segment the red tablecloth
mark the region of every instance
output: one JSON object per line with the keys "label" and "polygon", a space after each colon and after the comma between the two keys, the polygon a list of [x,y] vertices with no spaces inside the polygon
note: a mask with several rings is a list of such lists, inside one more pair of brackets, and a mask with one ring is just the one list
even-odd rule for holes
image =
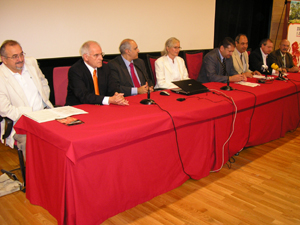
{"label": "red tablecloth", "polygon": [[[158,92],[152,93],[151,97],[162,108],[171,114],[175,124],[179,148],[177,148],[176,139],[172,121],[169,115],[156,105],[143,105],[138,102],[147,95],[127,97],[131,106],[114,106],[81,105],[77,107],[90,113],[76,116],[85,123],[69,127],[54,121],[39,124],[23,115],[15,126],[17,132],[27,134],[27,160],[26,164],[27,188],[27,197],[32,204],[40,205],[46,209],[58,220],[58,224],[99,224],[108,218],[116,214],[177,187],[189,179],[189,175],[194,179],[199,179],[208,175],[211,170],[218,170],[232,156],[244,147],[263,143],[282,137],[286,131],[297,128],[299,120],[299,100],[298,93],[300,89],[300,74],[292,74],[290,78],[297,81],[289,82],[277,81],[252,88],[235,84],[230,85],[238,90],[223,93],[233,98],[238,110],[234,128],[233,125],[234,109],[232,102],[218,93],[223,83],[210,83],[205,85],[211,89],[211,92],[186,97],[186,101],[180,102],[175,99],[183,96],[173,93],[169,96],[161,96]],[[234,129],[233,135],[228,143],[224,145],[232,130]]]}

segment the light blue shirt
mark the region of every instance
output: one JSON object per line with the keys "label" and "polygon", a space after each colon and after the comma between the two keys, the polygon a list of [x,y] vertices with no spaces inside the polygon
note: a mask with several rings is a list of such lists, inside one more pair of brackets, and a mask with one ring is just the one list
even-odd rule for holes
{"label": "light blue shirt", "polygon": [[[134,64],[133,61],[130,62],[127,60],[121,55],[122,58],[130,75],[132,81],[133,83],[132,77],[130,65],[132,63]],[[132,89],[131,87],[131,95],[137,95],[138,93],[138,89],[137,87],[133,87]],[[137,78],[137,79],[141,85],[141,82],[140,82],[138,74],[134,65],[134,70]]]}

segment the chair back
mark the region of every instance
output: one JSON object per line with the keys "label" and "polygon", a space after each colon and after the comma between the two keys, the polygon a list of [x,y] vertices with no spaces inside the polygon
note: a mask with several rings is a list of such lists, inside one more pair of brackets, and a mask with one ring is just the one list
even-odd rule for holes
{"label": "chair back", "polygon": [[53,70],[53,82],[55,101],[55,105],[63,106],[66,102],[67,91],[68,81],[68,73],[70,66],[67,66],[63,67],[55,67]]}
{"label": "chair back", "polygon": [[203,58],[203,52],[183,52],[184,57],[187,67],[187,69],[189,74],[189,78],[196,80],[197,80],[202,64]]}
{"label": "chair back", "polygon": [[156,79],[155,66],[155,62],[159,56],[152,56],[148,54],[147,55],[147,62],[151,77],[154,87],[156,84]]}

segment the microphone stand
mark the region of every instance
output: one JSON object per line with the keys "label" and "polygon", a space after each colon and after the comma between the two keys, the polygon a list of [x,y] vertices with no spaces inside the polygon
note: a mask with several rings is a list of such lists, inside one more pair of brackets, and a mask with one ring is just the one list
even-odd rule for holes
{"label": "microphone stand", "polygon": [[[228,75],[227,85],[220,88],[221,90],[232,91],[233,89],[229,84],[229,77]],[[226,70],[226,72],[227,72],[227,71]]]}
{"label": "microphone stand", "polygon": [[[147,99],[144,99],[139,102],[142,104],[147,105],[156,104],[155,101],[150,98],[150,90],[148,85]],[[141,68],[139,68],[139,66],[135,64],[136,67],[140,70],[144,77],[147,82],[148,78],[147,76],[146,76]]]}
{"label": "microphone stand", "polygon": [[148,105],[155,104],[155,101],[150,98],[150,90],[148,86],[147,99],[144,99],[140,101],[141,104]]}
{"label": "microphone stand", "polygon": [[281,71],[278,70],[279,74],[279,75],[276,79],[276,80],[280,80],[285,81],[286,80],[283,76]]}

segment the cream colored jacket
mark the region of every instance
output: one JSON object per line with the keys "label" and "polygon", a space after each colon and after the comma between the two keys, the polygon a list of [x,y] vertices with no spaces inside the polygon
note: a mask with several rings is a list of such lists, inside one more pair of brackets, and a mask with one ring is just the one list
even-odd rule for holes
{"label": "cream colored jacket", "polygon": [[[22,114],[32,111],[32,108],[30,107],[22,88],[12,74],[12,72],[2,63],[0,66],[0,115],[3,117],[7,117],[13,120],[15,124]],[[50,89],[48,85],[48,82],[38,66],[36,59],[29,57],[25,57],[25,63],[26,67],[36,86],[43,100],[44,107],[53,108],[53,106],[49,100],[50,93]],[[6,140],[7,145],[13,147],[14,142],[13,137],[15,131],[13,130],[10,136]],[[3,143],[2,136],[4,129],[4,120],[1,123],[1,140]]]}

